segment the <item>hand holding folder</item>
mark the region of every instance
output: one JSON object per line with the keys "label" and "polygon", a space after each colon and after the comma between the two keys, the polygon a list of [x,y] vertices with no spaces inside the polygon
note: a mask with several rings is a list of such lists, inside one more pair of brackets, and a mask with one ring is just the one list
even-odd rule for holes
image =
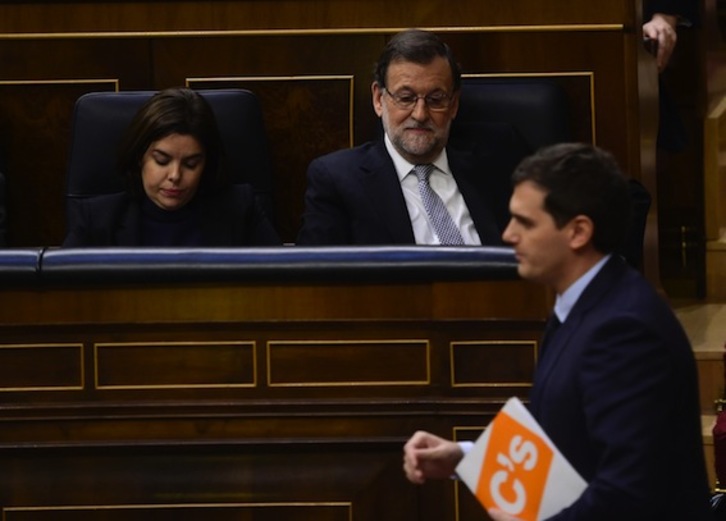
{"label": "hand holding folder", "polygon": [[495,508],[525,521],[540,521],[555,514],[575,501],[588,485],[559,451],[519,399],[515,397],[508,400],[489,426],[476,441],[473,447],[455,468],[458,475],[487,509]]}

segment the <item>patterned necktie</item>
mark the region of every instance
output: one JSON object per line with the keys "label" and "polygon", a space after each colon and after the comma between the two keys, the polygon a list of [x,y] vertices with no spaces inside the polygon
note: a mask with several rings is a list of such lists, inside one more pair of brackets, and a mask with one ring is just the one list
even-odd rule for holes
{"label": "patterned necktie", "polygon": [[414,172],[418,179],[418,186],[422,201],[430,220],[432,226],[442,245],[463,245],[464,243],[460,232],[453,221],[444,204],[440,197],[434,192],[429,183],[429,178],[435,167],[431,164],[415,165]]}

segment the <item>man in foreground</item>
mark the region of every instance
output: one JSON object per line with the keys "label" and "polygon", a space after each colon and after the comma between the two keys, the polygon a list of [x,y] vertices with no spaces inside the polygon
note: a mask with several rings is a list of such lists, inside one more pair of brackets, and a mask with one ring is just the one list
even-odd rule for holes
{"label": "man in foreground", "polygon": [[[520,276],[549,286],[558,294],[552,319],[562,324],[549,334],[542,345],[530,398],[530,410],[547,434],[589,485],[578,500],[549,519],[553,521],[684,521],[709,520],[708,491],[702,445],[696,369],[691,347],[674,314],[643,277],[613,252],[626,234],[630,203],[626,181],[611,155],[587,144],[562,144],[549,147],[524,160],[513,174],[514,193],[510,201],[511,220],[502,237],[514,247]],[[451,476],[467,447],[419,430],[404,446],[404,471],[412,483]],[[494,521],[512,521],[517,519],[499,510],[489,510]]]}

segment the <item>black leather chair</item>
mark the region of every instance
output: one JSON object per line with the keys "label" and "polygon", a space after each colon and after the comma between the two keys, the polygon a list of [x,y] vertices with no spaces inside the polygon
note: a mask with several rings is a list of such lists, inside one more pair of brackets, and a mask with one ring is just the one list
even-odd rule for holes
{"label": "black leather chair", "polygon": [[483,78],[462,78],[459,113],[451,125],[450,147],[474,152],[482,165],[491,164],[493,156],[506,174],[497,179],[487,175],[486,167],[482,172],[482,190],[498,195],[493,200],[495,218],[503,227],[509,219],[508,204],[512,189],[509,175],[521,160],[543,146],[572,140],[573,136],[569,127],[570,105],[567,94],[559,84],[548,78],[487,77]]}
{"label": "black leather chair", "polygon": [[[567,93],[556,81],[546,78],[487,77],[483,78],[463,78],[460,105],[458,115],[451,126],[451,146],[475,151],[482,158],[482,164],[486,164],[486,156],[495,153],[501,155],[504,149],[510,157],[521,159],[542,147],[562,142],[572,141],[574,137],[570,124],[570,105]],[[633,214],[628,234],[624,243],[617,251],[634,267],[641,270],[642,264],[644,237],[648,211],[651,205],[651,196],[639,181],[630,180],[630,188],[633,205]],[[489,180],[496,193],[504,194],[495,210],[499,220],[505,219],[511,187],[509,178]],[[517,164],[512,164],[513,171]]]}
{"label": "black leather chair", "polygon": [[451,142],[479,150],[490,151],[502,146],[515,146],[530,153],[544,146],[574,139],[569,125],[570,117],[570,103],[566,92],[557,82],[546,78],[477,77],[473,78],[463,78],[460,99],[460,108],[451,130]]}
{"label": "black leather chair", "polygon": [[[124,180],[116,171],[117,146],[124,131],[141,105],[153,95],[156,91],[128,91],[124,92],[97,92],[85,94],[78,99],[75,105],[67,177],[66,195],[68,228],[73,226],[77,199],[118,192],[125,190]],[[275,216],[272,204],[272,171],[268,145],[260,105],[255,95],[250,91],[239,89],[199,90],[209,102],[215,114],[224,144],[227,161],[235,181],[249,183],[255,188],[259,200],[270,216]]]}

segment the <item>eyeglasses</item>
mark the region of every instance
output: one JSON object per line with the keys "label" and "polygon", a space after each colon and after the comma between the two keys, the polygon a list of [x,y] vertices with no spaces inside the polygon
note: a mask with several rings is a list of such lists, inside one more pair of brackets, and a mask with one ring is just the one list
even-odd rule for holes
{"label": "eyeglasses", "polygon": [[452,100],[452,96],[441,92],[424,95],[419,95],[408,92],[404,93],[392,93],[384,87],[383,91],[389,95],[396,106],[403,110],[413,110],[418,102],[419,99],[423,99],[427,108],[432,111],[444,111],[448,109]]}

